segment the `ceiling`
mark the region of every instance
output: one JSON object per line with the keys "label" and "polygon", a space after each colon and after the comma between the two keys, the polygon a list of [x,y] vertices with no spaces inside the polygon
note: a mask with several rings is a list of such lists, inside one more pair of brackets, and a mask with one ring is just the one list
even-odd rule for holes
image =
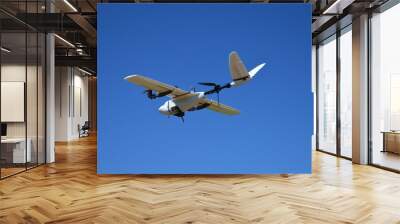
{"label": "ceiling", "polygon": [[15,34],[22,31],[27,28],[32,31],[47,32],[53,32],[59,35],[55,38],[56,50],[56,65],[60,65],[79,66],[96,74],[96,59],[97,19],[96,7],[97,3],[167,3],[181,2],[192,3],[216,3],[220,2],[231,3],[311,3],[313,8],[312,29],[314,42],[339,20],[349,15],[353,15],[366,10],[380,5],[387,0],[233,0],[229,1],[217,0],[46,0],[36,0],[32,1],[20,0],[1,0],[0,5],[0,17],[2,32],[9,33],[3,38],[10,38],[6,41],[14,41],[14,47],[21,44],[21,35]]}

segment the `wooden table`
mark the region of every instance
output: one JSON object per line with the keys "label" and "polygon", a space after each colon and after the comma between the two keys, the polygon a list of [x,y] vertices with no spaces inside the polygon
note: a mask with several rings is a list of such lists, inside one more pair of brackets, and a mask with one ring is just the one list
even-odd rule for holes
{"label": "wooden table", "polygon": [[384,131],[380,133],[383,133],[383,148],[382,152],[390,152],[398,154],[400,154],[400,131]]}

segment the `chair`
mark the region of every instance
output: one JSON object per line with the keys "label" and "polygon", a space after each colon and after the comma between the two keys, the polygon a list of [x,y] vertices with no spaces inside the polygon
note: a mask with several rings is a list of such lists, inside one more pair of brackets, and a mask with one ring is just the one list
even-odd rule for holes
{"label": "chair", "polygon": [[81,127],[78,123],[78,126],[79,138],[83,137],[87,137],[89,134],[90,124],[89,126],[89,121],[85,121],[85,122]]}

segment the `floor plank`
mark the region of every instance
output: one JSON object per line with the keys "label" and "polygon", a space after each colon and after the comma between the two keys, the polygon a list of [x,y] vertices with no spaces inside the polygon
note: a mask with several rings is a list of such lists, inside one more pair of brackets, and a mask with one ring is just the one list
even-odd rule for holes
{"label": "floor plank", "polygon": [[0,223],[400,223],[400,175],[368,166],[353,165],[350,161],[317,152],[313,153],[313,175],[96,175],[96,140],[94,136],[66,144],[59,143],[56,147],[56,163],[42,166],[0,181]]}

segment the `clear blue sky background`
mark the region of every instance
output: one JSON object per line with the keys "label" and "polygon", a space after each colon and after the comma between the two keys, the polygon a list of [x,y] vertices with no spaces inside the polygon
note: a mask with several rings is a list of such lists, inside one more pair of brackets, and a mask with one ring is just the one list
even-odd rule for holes
{"label": "clear blue sky background", "polygon": [[[312,100],[311,85],[311,7],[307,4],[125,4],[98,4],[98,15],[98,173],[140,173],[195,173],[257,174],[276,173],[302,173],[311,172]],[[168,97],[149,101],[142,93],[144,89],[122,80],[125,75],[140,74],[187,90],[196,85],[198,91],[208,89],[197,85],[196,82],[207,81],[225,83],[230,81],[228,56],[231,51],[237,51],[249,70],[262,62],[268,63],[251,82],[238,88],[227,89],[221,93],[221,102],[240,110],[241,114],[237,116],[227,116],[206,109],[185,114],[185,124],[178,118],[161,115],[157,109]]]}

